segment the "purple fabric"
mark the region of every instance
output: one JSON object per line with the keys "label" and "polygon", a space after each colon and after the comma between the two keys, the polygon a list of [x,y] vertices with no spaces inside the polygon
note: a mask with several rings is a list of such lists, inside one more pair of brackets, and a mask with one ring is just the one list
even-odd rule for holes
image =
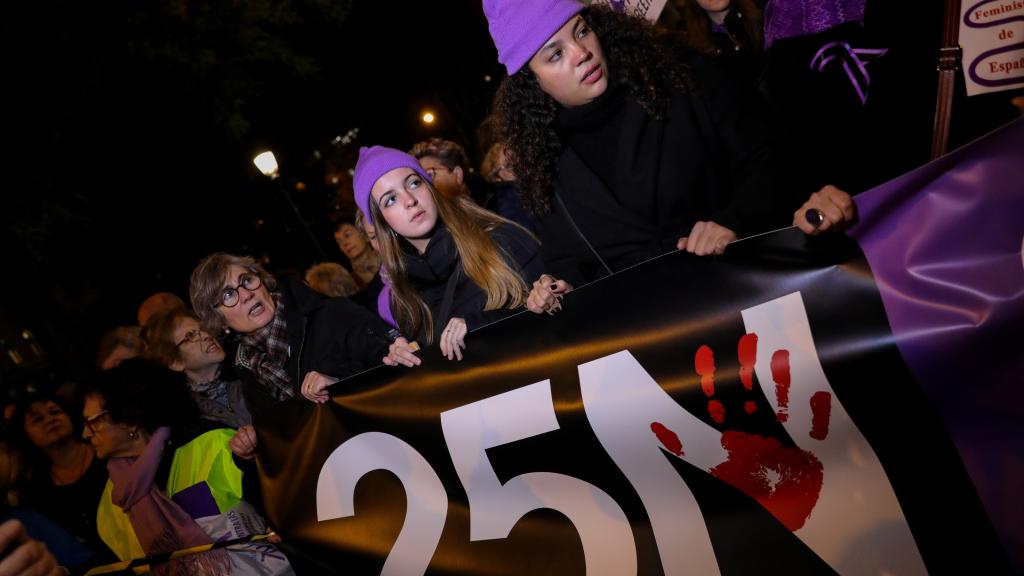
{"label": "purple fabric", "polygon": [[172,497],[172,501],[176,503],[194,519],[217,515],[220,511],[208,485],[205,481],[201,481],[178,492]]}
{"label": "purple fabric", "polygon": [[822,73],[831,62],[840,62],[848,78],[859,96],[862,105],[866,103],[871,78],[865,66],[869,61],[886,54],[889,49],[873,49],[853,48],[848,42],[834,41],[823,45],[812,58],[810,67]]}
{"label": "purple fabric", "polygon": [[981,139],[920,168],[857,196],[860,222],[849,232],[860,244],[870,264],[899,349],[912,372],[941,413],[1016,569],[1024,572],[1024,491],[1018,489],[1024,465],[1024,389],[1020,384],[1024,370],[1024,260],[1024,119],[1019,119]]}
{"label": "purple fabric", "polygon": [[378,179],[391,170],[402,167],[411,168],[429,182],[433,183],[414,157],[404,152],[394,149],[381,146],[361,147],[353,178],[354,200],[367,219],[371,218],[369,207],[371,189]]}
{"label": "purple fabric", "polygon": [[[147,554],[165,553],[214,542],[184,509],[168,498],[155,483],[155,478],[163,453],[163,445],[170,435],[170,428],[162,427],[156,430],[150,438],[142,454],[133,458],[110,458],[107,464],[110,480],[113,485],[110,500],[127,514],[139,543]],[[183,576],[194,574],[225,575],[230,573],[230,565],[225,551],[211,551],[207,553],[178,558],[153,566],[152,574]]]}
{"label": "purple fabric", "polygon": [[506,68],[509,75],[513,75],[524,66],[555,32],[573,16],[581,11],[584,6],[576,0],[484,0],[483,9],[488,21],[489,30],[498,52],[498,59]]}
{"label": "purple fabric", "polygon": [[770,47],[775,41],[785,38],[819,33],[846,22],[862,22],[864,17],[865,0],[770,0],[764,8],[764,27],[766,47]]}

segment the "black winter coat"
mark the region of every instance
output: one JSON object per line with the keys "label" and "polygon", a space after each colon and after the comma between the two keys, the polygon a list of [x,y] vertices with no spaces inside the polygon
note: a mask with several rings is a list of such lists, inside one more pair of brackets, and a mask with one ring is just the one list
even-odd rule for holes
{"label": "black winter coat", "polygon": [[[390,342],[389,327],[378,317],[363,307],[344,298],[328,298],[314,291],[295,276],[285,276],[277,282],[281,294],[287,326],[290,355],[286,367],[297,395],[304,377],[309,371],[316,371],[332,377],[342,379],[380,364],[383,357],[388,354]],[[261,412],[277,403],[257,380],[251,371],[236,365],[234,371],[244,383],[243,388],[247,404],[256,419]],[[226,358],[236,358],[238,342],[234,340],[226,346]]]}
{"label": "black winter coat", "polygon": [[594,102],[561,112],[558,129],[564,145],[557,167],[551,213],[543,220],[541,236],[545,271],[578,286],[607,274],[606,265],[614,272],[675,249],[678,238],[688,235],[696,221],[711,220],[733,230],[740,237],[784,225],[787,207],[776,203],[776,174],[774,152],[764,120],[755,114],[755,94],[746,92],[708,61],[690,69],[697,80],[705,79],[698,91],[673,90],[670,102],[661,120],[651,117],[621,86],[611,87]]}

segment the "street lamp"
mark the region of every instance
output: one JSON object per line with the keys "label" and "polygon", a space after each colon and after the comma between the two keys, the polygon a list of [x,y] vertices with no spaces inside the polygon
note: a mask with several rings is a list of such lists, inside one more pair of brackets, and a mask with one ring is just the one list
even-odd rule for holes
{"label": "street lamp", "polygon": [[269,177],[273,180],[279,176],[278,165],[277,161],[272,151],[265,151],[254,157],[253,161],[262,174]]}
{"label": "street lamp", "polygon": [[[306,221],[302,216],[297,205],[295,204],[287,187],[279,182],[278,183],[285,198],[292,210],[314,247],[321,260],[326,261],[327,257],[325,252]],[[278,163],[272,151],[264,151],[253,158],[253,162],[263,175],[275,180],[280,176]]]}
{"label": "street lamp", "polygon": [[435,114],[428,110],[422,114],[421,118],[424,124],[430,125],[434,123],[436,119]]}

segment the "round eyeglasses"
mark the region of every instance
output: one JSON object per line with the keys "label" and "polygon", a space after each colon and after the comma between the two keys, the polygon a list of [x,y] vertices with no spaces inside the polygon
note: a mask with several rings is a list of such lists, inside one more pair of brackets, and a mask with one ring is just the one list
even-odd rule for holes
{"label": "round eyeglasses", "polygon": [[244,273],[238,277],[238,282],[236,286],[228,286],[224,288],[221,294],[221,301],[214,306],[234,307],[239,301],[239,288],[244,288],[251,292],[257,290],[261,285],[261,280],[258,274],[248,273]]}

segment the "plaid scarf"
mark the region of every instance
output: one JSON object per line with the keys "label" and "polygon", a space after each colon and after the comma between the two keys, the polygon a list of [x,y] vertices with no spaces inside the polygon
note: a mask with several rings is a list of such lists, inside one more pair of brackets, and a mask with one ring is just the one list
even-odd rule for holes
{"label": "plaid scarf", "polygon": [[284,306],[279,292],[270,293],[275,303],[275,312],[272,320],[262,328],[243,336],[238,347],[235,360],[236,365],[252,372],[258,381],[272,397],[280,401],[294,397],[295,393],[290,377],[285,367],[289,358],[287,326],[284,316]]}

